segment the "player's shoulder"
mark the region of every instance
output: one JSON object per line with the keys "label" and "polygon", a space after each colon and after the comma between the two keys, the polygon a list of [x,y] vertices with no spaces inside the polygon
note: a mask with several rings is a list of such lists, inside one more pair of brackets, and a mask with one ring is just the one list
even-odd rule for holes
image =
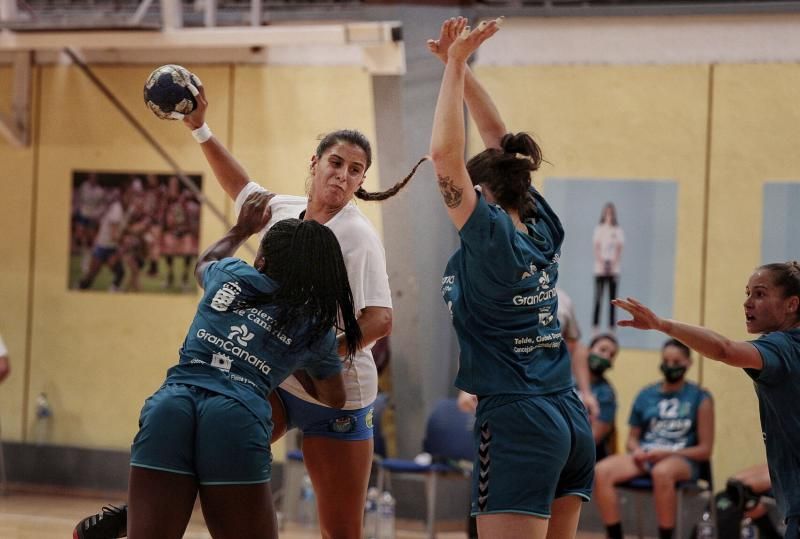
{"label": "player's shoulder", "polygon": [[661,382],[654,382],[643,387],[640,391],[638,397],[641,398],[648,398],[657,397],[661,390]]}
{"label": "player's shoulder", "polygon": [[380,244],[380,239],[377,231],[372,223],[360,209],[354,204],[348,204],[342,209],[340,214],[335,221],[330,222],[330,227],[338,237],[351,235],[356,236],[363,240],[371,240]]}
{"label": "player's shoulder", "polygon": [[279,206],[301,206],[305,207],[308,201],[307,197],[303,196],[292,195],[282,194],[276,194],[270,201],[270,206],[278,205]]}

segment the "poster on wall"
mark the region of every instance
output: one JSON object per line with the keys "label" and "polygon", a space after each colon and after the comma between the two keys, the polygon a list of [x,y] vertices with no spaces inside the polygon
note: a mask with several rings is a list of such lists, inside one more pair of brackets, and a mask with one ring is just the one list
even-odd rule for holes
{"label": "poster on wall", "polygon": [[797,227],[800,222],[800,182],[766,182],[764,185],[761,254],[761,263],[785,262],[793,260],[800,260],[800,237],[797,233]]}
{"label": "poster on wall", "polygon": [[[69,288],[82,291],[141,292],[176,294],[196,292],[196,284],[193,273],[198,251],[201,204],[190,188],[182,184],[177,175],[127,172],[74,171],[72,175],[72,206],[70,243]],[[193,175],[189,178],[199,190],[202,184],[201,175]]]}
{"label": "poster on wall", "polygon": [[559,266],[559,288],[571,298],[584,342],[588,342],[595,334],[608,333],[615,334],[624,348],[660,349],[665,337],[655,332],[645,332],[618,327],[620,317],[628,318],[627,314],[611,305],[610,300],[616,297],[635,297],[664,317],[672,317],[675,271],[677,183],[673,181],[628,179],[616,180],[572,178],[546,178],[542,192],[561,220],[566,234]]}

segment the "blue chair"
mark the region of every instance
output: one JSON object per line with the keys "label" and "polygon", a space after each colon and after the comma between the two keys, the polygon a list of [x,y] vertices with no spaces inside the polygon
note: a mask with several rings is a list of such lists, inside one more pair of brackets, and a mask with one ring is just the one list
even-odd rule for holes
{"label": "blue chair", "polygon": [[[280,492],[281,502],[280,506],[283,510],[285,517],[289,520],[297,520],[297,503],[299,498],[303,476],[305,472],[303,454],[301,449],[297,448],[298,442],[293,436],[287,438],[287,444],[294,446],[288,449],[286,455],[286,462],[283,486]],[[380,392],[377,396],[373,406],[373,437],[374,441],[373,460],[373,472],[377,474],[376,484],[381,490],[383,486],[383,472],[380,463],[386,455],[386,447],[381,428],[381,419],[384,411],[388,405],[388,396]]]}
{"label": "blue chair", "polygon": [[[712,469],[710,461],[699,462],[699,470],[698,479],[693,481],[681,481],[676,484],[676,524],[674,536],[678,538],[684,538],[683,500],[687,496],[701,496],[706,497],[711,501],[709,505],[712,522],[716,522],[716,510],[714,500],[714,492],[712,476]],[[638,533],[639,539],[644,539],[644,495],[653,491],[653,483],[650,475],[644,475],[616,485],[620,489],[632,492],[635,496]]]}
{"label": "blue chair", "polygon": [[387,478],[386,483],[390,486],[390,478],[395,475],[403,475],[411,478],[425,481],[426,505],[426,533],[429,538],[435,538],[435,528],[437,480],[440,476],[467,478],[471,475],[471,464],[474,452],[473,435],[474,416],[460,410],[455,399],[442,399],[436,403],[428,419],[422,450],[432,456],[430,464],[419,464],[413,460],[387,458],[382,461],[382,467]]}

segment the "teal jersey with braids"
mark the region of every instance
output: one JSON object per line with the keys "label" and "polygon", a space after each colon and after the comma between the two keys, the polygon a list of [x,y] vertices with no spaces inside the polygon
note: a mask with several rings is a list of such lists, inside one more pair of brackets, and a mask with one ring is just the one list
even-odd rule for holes
{"label": "teal jersey with braids", "polygon": [[460,363],[455,385],[465,391],[482,396],[508,394],[541,395],[554,393],[573,387],[569,357],[557,317],[558,304],[556,288],[560,250],[564,235],[560,220],[543,198],[532,188],[537,214],[535,219],[526,222],[528,234],[518,231],[507,213],[499,206],[487,203],[480,193],[474,211],[460,231],[460,247],[448,262],[442,281],[442,293],[452,315],[460,347]]}
{"label": "teal jersey with braids", "polygon": [[305,368],[312,377],[323,379],[339,373],[342,369],[342,362],[336,352],[335,332],[333,328],[316,342],[310,343],[303,336],[308,327],[307,321],[296,321],[288,328],[280,330],[274,327],[276,314],[274,305],[257,303],[278,289],[277,283],[240,259],[226,258],[208,265],[203,276],[204,294],[180,351],[180,363],[169,370],[166,382],[198,386],[236,399],[259,417],[269,418],[271,412],[266,396],[297,369]]}
{"label": "teal jersey with braids", "polygon": [[759,404],[761,425],[766,449],[769,471],[779,508],[786,518],[800,517],[800,401],[797,396],[800,392],[800,328],[773,332],[751,342],[758,350],[763,360],[763,369],[744,369],[754,381]]}

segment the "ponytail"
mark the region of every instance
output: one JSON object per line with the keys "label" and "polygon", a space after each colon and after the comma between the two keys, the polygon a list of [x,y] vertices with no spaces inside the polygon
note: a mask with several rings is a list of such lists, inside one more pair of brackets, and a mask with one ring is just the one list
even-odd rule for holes
{"label": "ponytail", "polygon": [[354,197],[367,201],[383,201],[395,195],[409,182],[416,172],[419,166],[429,158],[425,156],[416,163],[409,174],[390,188],[384,191],[378,192],[368,192],[361,187],[354,193]]}

